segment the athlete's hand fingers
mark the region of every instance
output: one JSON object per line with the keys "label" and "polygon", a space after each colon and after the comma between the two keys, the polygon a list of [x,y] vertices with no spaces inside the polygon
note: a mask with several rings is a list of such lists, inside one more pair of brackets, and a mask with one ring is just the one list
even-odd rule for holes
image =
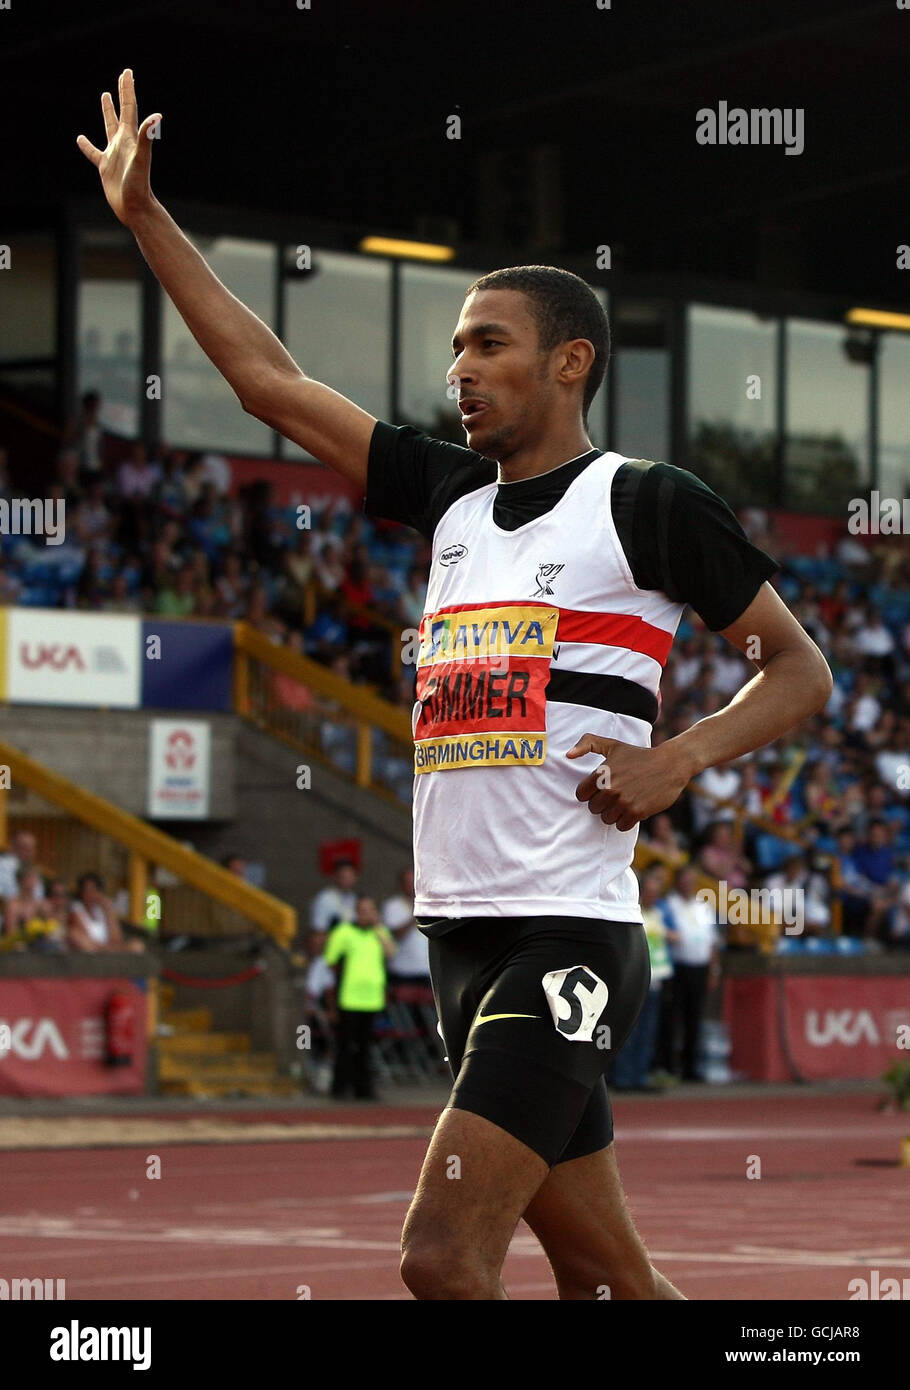
{"label": "athlete's hand fingers", "polygon": [[594,813],[598,813],[614,801],[618,792],[610,786],[609,765],[605,763],[586,777],[577,785],[575,794],[577,800],[588,803],[588,808]]}
{"label": "athlete's hand fingers", "polygon": [[103,152],[99,150],[89,141],[85,135],[80,134],[77,138],[76,144],[80,150],[93,164],[96,168],[99,167],[103,157]]}
{"label": "athlete's hand fingers", "polygon": [[[605,788],[609,786],[609,767],[605,761],[599,768],[583,777],[576,787],[576,798],[581,801],[589,801]],[[614,741],[586,732],[565,755],[570,758],[577,758],[592,753],[607,755],[614,745]],[[598,811],[603,808],[597,806]]]}
{"label": "athlete's hand fingers", "polygon": [[120,121],[135,133],[138,125],[138,113],[132,69],[126,69],[121,73],[119,81],[120,111]]}
{"label": "athlete's hand fingers", "polygon": [[117,132],[119,123],[113,101],[110,93],[106,91],[101,96],[101,104],[107,142],[111,142]]}
{"label": "athlete's hand fingers", "polygon": [[162,119],[160,112],[146,117],[139,129],[136,156],[140,164],[146,169],[150,166],[151,158],[151,140],[148,133],[154,125]]}
{"label": "athlete's hand fingers", "polygon": [[597,791],[594,796],[587,798],[587,808],[591,814],[609,818],[606,823],[611,823],[628,807],[619,791],[606,789]]}
{"label": "athlete's hand fingers", "polygon": [[565,756],[572,758],[577,758],[592,752],[599,753],[605,757],[615,745],[617,741],[589,733],[586,733],[579,738],[574,746],[568,750]]}
{"label": "athlete's hand fingers", "polygon": [[631,829],[641,818],[633,813],[628,802],[622,798],[618,798],[600,813],[601,820],[608,825],[614,825],[621,830]]}

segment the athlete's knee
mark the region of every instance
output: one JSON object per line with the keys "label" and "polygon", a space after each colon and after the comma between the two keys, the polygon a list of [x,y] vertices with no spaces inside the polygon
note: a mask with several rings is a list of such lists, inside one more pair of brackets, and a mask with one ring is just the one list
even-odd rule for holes
{"label": "athlete's knee", "polygon": [[417,1300],[445,1300],[449,1301],[482,1300],[496,1297],[499,1284],[499,1271],[487,1269],[472,1252],[458,1249],[453,1244],[434,1239],[405,1240],[402,1247],[401,1276],[407,1288]]}

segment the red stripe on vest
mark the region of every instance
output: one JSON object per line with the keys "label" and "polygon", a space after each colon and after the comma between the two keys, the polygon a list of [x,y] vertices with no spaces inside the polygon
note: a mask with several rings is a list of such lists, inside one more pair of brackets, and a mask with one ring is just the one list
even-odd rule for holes
{"label": "red stripe on vest", "polygon": [[664,630],[648,623],[638,616],[561,609],[555,641],[587,643],[625,648],[648,656],[665,666],[674,637]]}
{"label": "red stripe on vest", "polygon": [[[673,641],[673,635],[635,615],[564,609],[553,605],[559,616],[555,642],[575,642],[624,648],[650,657],[665,667]],[[529,607],[539,601],[531,599],[510,601],[477,601],[449,606],[434,610],[432,617],[437,618],[441,615],[485,608]]]}

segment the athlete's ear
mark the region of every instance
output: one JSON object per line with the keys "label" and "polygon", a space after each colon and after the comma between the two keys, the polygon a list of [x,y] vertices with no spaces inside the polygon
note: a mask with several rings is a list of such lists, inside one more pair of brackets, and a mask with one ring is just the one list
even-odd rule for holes
{"label": "athlete's ear", "polygon": [[578,338],[561,345],[563,360],[558,375],[561,381],[568,384],[584,381],[592,366],[596,355],[594,347],[590,340]]}

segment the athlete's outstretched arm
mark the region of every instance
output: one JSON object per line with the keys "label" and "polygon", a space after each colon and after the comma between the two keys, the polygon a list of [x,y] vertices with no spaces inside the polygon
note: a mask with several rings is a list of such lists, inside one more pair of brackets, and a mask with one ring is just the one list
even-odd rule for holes
{"label": "athlete's outstretched arm", "polygon": [[823,655],[771,586],[765,581],[747,610],[720,634],[755,663],[759,671],[724,708],[653,749],[644,749],[586,733],[566,755],[575,758],[594,751],[606,755],[610,779],[602,775],[603,765],[580,781],[575,796],[588,803],[588,810],[623,831],[672,804],[692,778],[709,766],[730,761],[773,741],[825,706],[833,688],[831,672]]}
{"label": "athlete's outstretched arm", "polygon": [[132,70],[126,69],[119,78],[119,118],[109,92],[100,98],[108,145],[102,152],[81,134],[76,145],[99,171],[105,196],[118,219],[133,232],[142,254],[204,352],[227,380],[244,409],[365,489],[368,453],[375,418],[327,386],[307,377],[264,323],[225,288],[152,193],[150,186],[151,141],[148,133],[162,115],[153,113],[139,125]]}

